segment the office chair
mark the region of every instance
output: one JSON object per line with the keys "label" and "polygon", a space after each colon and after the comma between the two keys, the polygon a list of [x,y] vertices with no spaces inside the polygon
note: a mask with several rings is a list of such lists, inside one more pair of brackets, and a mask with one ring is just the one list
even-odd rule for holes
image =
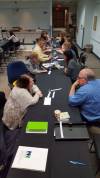
{"label": "office chair", "polygon": [[21,61],[16,61],[9,63],[7,67],[7,73],[9,85],[12,86],[13,82],[18,79],[21,75],[25,74],[29,74],[29,72],[25,64]]}

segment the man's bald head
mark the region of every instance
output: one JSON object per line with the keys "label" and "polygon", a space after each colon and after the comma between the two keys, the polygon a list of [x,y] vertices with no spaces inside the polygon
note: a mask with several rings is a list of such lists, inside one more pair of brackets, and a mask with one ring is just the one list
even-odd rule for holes
{"label": "man's bald head", "polygon": [[82,69],[79,74],[79,78],[85,78],[87,80],[91,80],[95,79],[95,74],[93,70],[88,68],[84,68],[86,69]]}

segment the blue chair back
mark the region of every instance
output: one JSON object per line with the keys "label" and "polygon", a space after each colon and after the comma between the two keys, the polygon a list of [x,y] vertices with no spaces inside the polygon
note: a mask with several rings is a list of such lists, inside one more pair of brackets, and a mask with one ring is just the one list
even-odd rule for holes
{"label": "blue chair back", "polygon": [[8,64],[7,68],[7,72],[8,80],[9,84],[13,84],[14,81],[18,79],[21,75],[26,74],[30,73],[29,72],[25,64],[21,61],[15,61],[13,62]]}

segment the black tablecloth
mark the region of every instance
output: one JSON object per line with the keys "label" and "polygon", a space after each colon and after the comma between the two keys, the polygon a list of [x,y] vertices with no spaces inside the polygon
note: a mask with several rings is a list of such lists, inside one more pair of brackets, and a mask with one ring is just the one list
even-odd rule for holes
{"label": "black tablecloth", "polygon": [[[40,99],[39,103],[33,106],[30,106],[26,115],[24,119],[24,127],[22,128],[22,132],[21,137],[19,141],[19,145],[46,148],[49,150],[48,155],[46,171],[44,173],[26,170],[12,169],[10,169],[7,178],[68,178],[66,177],[75,178],[92,178],[92,172],[90,164],[88,148],[87,142],[85,141],[55,141],[54,134],[54,123],[55,119],[53,114],[55,109],[59,109],[62,111],[68,111],[71,117],[71,122],[81,122],[81,120],[79,112],[77,108],[70,107],[68,104],[68,95],[71,84],[70,79],[65,76],[64,75],[62,70],[58,71],[54,70],[50,75],[45,74],[37,76],[37,83],[40,89],[43,91],[44,97],[47,96],[49,88],[50,89],[58,88],[62,88],[62,90],[58,91],[56,91],[55,97],[56,98],[52,99],[52,103],[51,106],[44,106],[43,104],[44,98]],[[47,134],[27,134],[25,133],[26,125],[28,120],[41,121],[48,121],[49,125],[48,132]],[[79,166],[71,165],[69,164],[69,160],[78,160],[82,162],[86,163],[86,166]]]}

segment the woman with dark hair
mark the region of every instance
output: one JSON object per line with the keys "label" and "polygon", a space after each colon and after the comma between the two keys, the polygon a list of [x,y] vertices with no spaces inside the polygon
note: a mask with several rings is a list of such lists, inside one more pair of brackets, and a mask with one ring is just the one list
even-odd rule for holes
{"label": "woman with dark hair", "polygon": [[[11,92],[6,103],[4,108],[4,112],[2,120],[4,124],[8,129],[13,130],[22,125],[22,119],[25,114],[27,110],[27,107],[30,105],[37,103],[40,97],[42,97],[42,93],[39,89],[34,83],[33,79],[29,76],[27,75],[23,75],[13,84],[15,85],[11,91]],[[35,93],[33,97],[32,95],[33,91]]]}
{"label": "woman with dark hair", "polygon": [[42,31],[41,34],[40,38],[44,40],[46,42],[46,46],[50,46],[51,44],[51,40],[49,36],[47,31]]}
{"label": "woman with dark hair", "polygon": [[70,78],[72,82],[72,83],[76,81],[78,75],[81,69],[81,67],[77,60],[74,58],[73,52],[69,49],[69,50],[64,51],[64,55],[66,66],[64,69],[65,74],[70,77]]}
{"label": "woman with dark hair", "polygon": [[[15,83],[15,85],[11,91],[4,108],[4,111],[2,119],[2,129],[0,135],[0,140],[2,137],[2,140],[0,142],[0,148],[1,148],[0,153],[0,169],[2,169],[0,176],[3,178],[5,178],[9,169],[14,152],[15,154],[16,146],[17,142],[20,135],[21,128],[23,124],[23,118],[25,114],[27,111],[28,106],[36,104],[38,102],[39,98],[43,96],[41,91],[39,89],[34,83],[33,79],[30,76],[26,75],[22,75]],[[32,96],[32,94],[34,91],[34,96]],[[1,146],[1,142],[2,144],[3,142],[2,147]]]}
{"label": "woman with dark hair", "polygon": [[[0,170],[1,168],[0,177],[2,178],[6,178],[7,173],[9,169],[12,159],[16,149],[16,145],[20,135],[21,128],[23,124],[23,118],[25,114],[27,111],[28,106],[33,105],[37,103],[40,97],[42,97],[42,93],[39,89],[34,83],[33,79],[29,76],[27,75],[23,75],[13,84],[15,85],[11,91],[4,108],[4,111],[2,119],[0,134]],[[32,96],[32,94],[34,91],[34,96]],[[2,146],[1,144],[2,142]]]}
{"label": "woman with dark hair", "polygon": [[43,38],[43,40],[47,40],[48,33],[46,31],[42,31],[41,34],[41,38]]}
{"label": "woman with dark hair", "polygon": [[59,43],[61,47],[66,40],[67,40],[66,36],[66,32],[62,31],[59,33]]}
{"label": "woman with dark hair", "polygon": [[9,45],[13,47],[13,45],[16,49],[17,48],[20,46],[20,41],[16,36],[13,31],[8,32],[10,33],[10,37],[8,38],[9,42]]}

